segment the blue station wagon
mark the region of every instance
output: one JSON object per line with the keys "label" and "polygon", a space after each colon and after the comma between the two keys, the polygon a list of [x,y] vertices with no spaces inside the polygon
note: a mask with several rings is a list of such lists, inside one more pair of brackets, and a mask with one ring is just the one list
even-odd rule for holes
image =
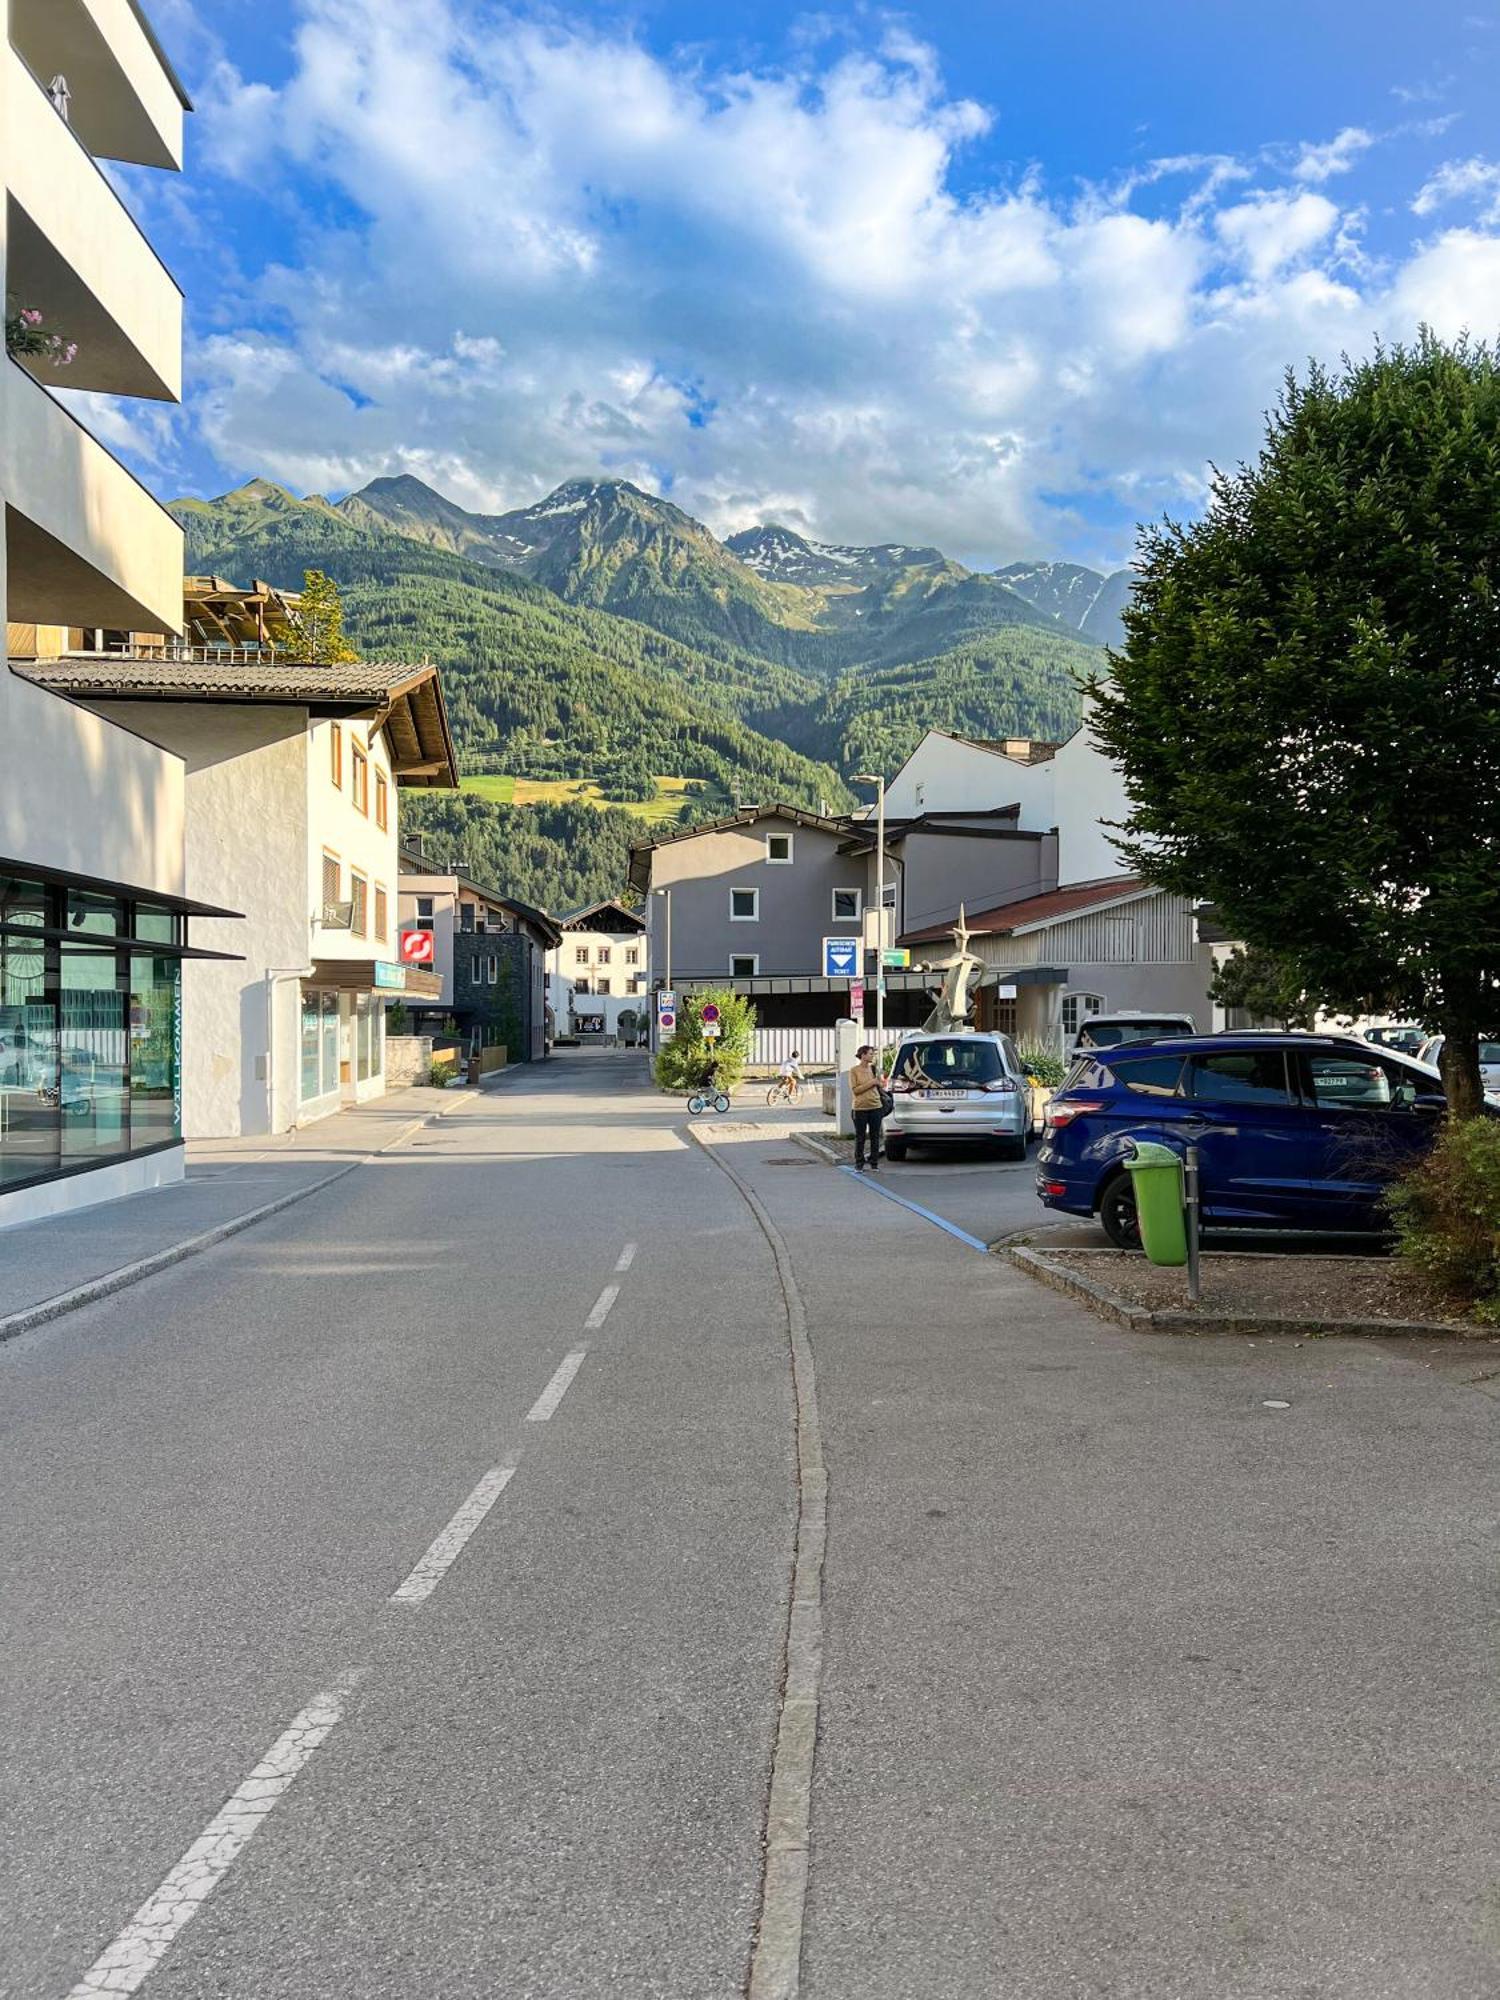
{"label": "blue station wagon", "polygon": [[1198,1147],[1204,1230],[1354,1235],[1388,1233],[1381,1202],[1385,1186],[1429,1148],[1445,1105],[1440,1078],[1431,1067],[1355,1039],[1284,1033],[1235,1033],[1130,1044],[1079,1059],[1051,1103],[1045,1141],[1037,1155],[1038,1194],[1047,1207],[1098,1219],[1119,1247],[1140,1246],[1133,1197],[1125,1163],[1138,1139],[1162,1142],[1182,1153],[1190,1142]]}

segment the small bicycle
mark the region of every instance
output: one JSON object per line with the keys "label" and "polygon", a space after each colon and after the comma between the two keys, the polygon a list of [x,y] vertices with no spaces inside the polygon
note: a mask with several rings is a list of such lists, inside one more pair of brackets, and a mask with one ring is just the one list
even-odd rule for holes
{"label": "small bicycle", "polygon": [[766,1100],[768,1106],[797,1103],[800,1099],[801,1087],[794,1079],[783,1077],[778,1079],[767,1089]]}
{"label": "small bicycle", "polygon": [[730,1108],[730,1098],[720,1088],[696,1090],[688,1099],[687,1108],[690,1115],[697,1116],[711,1110],[720,1114],[727,1113]]}

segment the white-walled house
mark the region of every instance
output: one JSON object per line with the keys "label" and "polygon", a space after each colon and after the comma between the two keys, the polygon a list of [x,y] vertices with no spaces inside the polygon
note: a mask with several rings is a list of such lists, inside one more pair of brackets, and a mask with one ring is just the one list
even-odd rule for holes
{"label": "white-walled house", "polygon": [[559,1033],[619,1035],[621,1014],[629,1012],[646,1018],[652,1011],[649,931],[644,918],[613,899],[588,906],[557,919],[563,936],[547,958],[548,999]]}
{"label": "white-walled house", "polygon": [[185,880],[204,898],[242,913],[238,921],[207,918],[201,944],[240,953],[238,961],[192,963],[184,976],[183,1125],[187,1137],[280,1132],[384,1091],[384,1013],[390,1002],[437,988],[431,974],[402,966],[397,945],[398,791],[406,785],[454,785],[456,767],[436,669],[365,662],[328,666],[289,659],[274,645],[151,644],[133,633],[122,650],[88,650],[34,659],[21,668],[31,682],[149,738],[180,761],[184,776]]}
{"label": "white-walled house", "polygon": [[[1188,1013],[1205,1033],[1216,1024],[1208,989],[1214,971],[1213,948],[1201,938],[1192,899],[1147,885],[1123,866],[1112,831],[1130,812],[1122,773],[1094,741],[1086,722],[1062,745],[973,741],[929,730],[887,787],[887,814],[894,842],[906,850],[902,943],[916,955],[942,949],[962,902],[975,953],[986,963],[978,1020],[1042,1041],[1066,1039],[1088,1012],[1161,1010]],[[961,821],[966,838],[946,872],[920,871],[914,852],[945,819]],[[990,861],[974,836],[986,811],[1011,830],[1008,838],[994,835]]]}

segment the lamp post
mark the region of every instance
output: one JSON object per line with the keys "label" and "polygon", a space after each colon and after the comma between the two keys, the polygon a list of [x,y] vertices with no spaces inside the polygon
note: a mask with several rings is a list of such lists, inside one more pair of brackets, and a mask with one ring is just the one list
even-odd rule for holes
{"label": "lamp post", "polygon": [[855,773],[852,782],[873,785],[877,790],[877,924],[876,1020],[877,1039],[882,1042],[885,1012],[885,859],[885,804],[886,784],[883,774]]}

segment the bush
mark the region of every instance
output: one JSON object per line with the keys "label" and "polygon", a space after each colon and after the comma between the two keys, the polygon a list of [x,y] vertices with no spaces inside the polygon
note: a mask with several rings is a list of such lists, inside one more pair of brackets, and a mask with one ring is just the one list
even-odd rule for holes
{"label": "bush", "polygon": [[434,1060],[429,1067],[428,1082],[431,1087],[444,1088],[455,1078],[457,1072],[456,1065],[451,1062],[442,1062]]}
{"label": "bush", "polygon": [[1447,1124],[1428,1156],[1391,1189],[1387,1199],[1396,1226],[1400,1255],[1451,1300],[1469,1307],[1483,1320],[1500,1323],[1500,1120],[1483,1117]]}
{"label": "bush", "polygon": [[[658,1053],[655,1066],[656,1081],[663,1090],[678,1092],[695,1089],[703,1083],[710,1061],[717,1060],[721,1087],[731,1091],[740,1080],[751,1051],[757,1016],[754,1008],[745,997],[723,990],[710,990],[684,995],[678,1008],[678,1027]],[[706,1041],[702,1032],[702,1007],[712,1001],[719,1009],[720,1036],[715,1042]]]}
{"label": "bush", "polygon": [[1055,1090],[1061,1086],[1067,1071],[1067,1064],[1055,1050],[1043,1043],[1026,1042],[1019,1045],[1017,1051],[1024,1071],[1036,1085]]}

